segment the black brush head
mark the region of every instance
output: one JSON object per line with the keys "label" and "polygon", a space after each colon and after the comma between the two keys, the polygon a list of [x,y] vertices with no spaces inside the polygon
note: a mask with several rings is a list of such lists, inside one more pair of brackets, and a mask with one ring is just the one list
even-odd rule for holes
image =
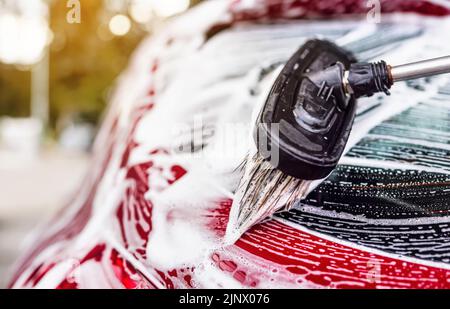
{"label": "black brush head", "polygon": [[259,154],[274,167],[289,175],[300,179],[309,180],[322,179],[329,175],[337,165],[347,143],[354,119],[356,108],[356,101],[355,96],[346,94],[343,85],[344,72],[350,68],[351,64],[356,62],[355,57],[347,51],[328,41],[316,40],[310,40],[299,49],[287,63],[274,83],[266,102],[258,118],[254,135]]}

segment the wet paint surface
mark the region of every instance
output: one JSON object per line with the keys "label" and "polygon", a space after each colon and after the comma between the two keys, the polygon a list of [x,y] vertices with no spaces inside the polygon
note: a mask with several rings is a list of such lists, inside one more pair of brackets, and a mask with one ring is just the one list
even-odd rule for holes
{"label": "wet paint surface", "polygon": [[[255,0],[250,2],[242,1],[236,1],[232,7],[234,15],[237,20],[249,20],[273,18],[285,18],[292,19],[313,17],[311,18],[341,16],[345,14],[366,14],[371,9],[375,8],[375,4],[364,0],[295,0],[291,1],[277,0]],[[433,1],[399,0],[380,0],[380,11],[384,13],[397,12],[403,12],[407,13],[411,12],[435,16],[444,16],[450,13],[449,7],[442,7],[443,2]]]}
{"label": "wet paint surface", "polygon": [[[223,133],[222,125],[232,122],[249,124],[258,102],[263,99],[279,66],[309,37],[316,35],[331,39],[352,50],[362,60],[382,58],[397,62],[449,53],[442,28],[450,28],[448,19],[408,19],[406,26],[388,22],[377,26],[354,22],[278,23],[274,25],[239,23],[214,35],[205,43],[203,35],[215,25],[241,19],[246,10],[235,1],[219,1],[206,4],[177,19],[162,33],[144,42],[137,52],[117,88],[107,117],[94,147],[96,157],[91,173],[75,199],[42,234],[21,262],[11,283],[14,287],[86,288],[204,288],[227,287],[438,288],[450,287],[448,198],[450,175],[447,162],[450,126],[448,79],[444,77],[401,86],[388,99],[376,97],[361,101],[349,148],[338,169],[292,210],[253,228],[234,245],[225,247],[222,242],[232,201],[240,175],[236,173],[236,168],[245,156],[251,141],[246,132],[240,136],[244,143],[231,156],[220,159],[223,151],[215,146]],[[446,9],[425,2],[419,6],[399,6],[401,10],[414,10],[442,15]],[[206,138],[200,146],[191,140],[191,131],[198,131]],[[274,16],[260,7],[257,19]],[[172,130],[178,123],[187,127],[181,134]],[[200,113],[204,117],[198,126],[193,118]],[[230,2],[235,3],[230,14]]]}

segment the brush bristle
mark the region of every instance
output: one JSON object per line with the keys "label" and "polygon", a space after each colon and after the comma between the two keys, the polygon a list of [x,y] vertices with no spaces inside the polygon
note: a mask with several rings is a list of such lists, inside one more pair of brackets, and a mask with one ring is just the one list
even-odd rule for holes
{"label": "brush bristle", "polygon": [[225,237],[225,243],[230,244],[235,243],[246,231],[254,225],[273,215],[276,212],[282,210],[288,210],[306,194],[311,181],[300,180],[292,177],[274,168],[260,156],[257,153],[247,159],[243,167],[244,173],[242,177],[231,208],[230,216]]}

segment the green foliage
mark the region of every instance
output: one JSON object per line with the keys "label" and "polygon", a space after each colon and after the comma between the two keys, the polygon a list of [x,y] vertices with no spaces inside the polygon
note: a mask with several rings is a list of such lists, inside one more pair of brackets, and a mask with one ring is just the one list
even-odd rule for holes
{"label": "green foliage", "polygon": [[[141,40],[148,33],[140,26],[134,23],[131,32],[123,37],[113,37],[109,32],[107,24],[113,13],[105,10],[103,0],[81,0],[81,24],[68,24],[66,17],[69,10],[66,6],[66,1],[55,0],[49,2],[51,7],[51,15],[50,26],[54,35],[50,50],[50,129],[56,129],[59,122],[69,119],[86,121],[96,123],[105,107],[108,97],[108,91],[114,84],[115,79],[128,63],[130,55]],[[0,117],[4,115],[25,117],[30,115],[30,71],[0,64]],[[192,0],[191,4],[197,4],[202,0]]]}
{"label": "green foliage", "polygon": [[70,117],[81,118],[92,121],[96,120],[104,108],[106,103],[108,88],[113,84],[114,80],[127,64],[130,55],[138,43],[145,34],[136,24],[130,33],[123,37],[111,37],[107,40],[102,40],[98,33],[102,31],[107,32],[106,24],[110,16],[105,15],[101,1],[83,0],[82,5],[81,24],[69,24],[66,20],[67,9],[64,1],[53,1],[51,27],[54,32],[54,39],[50,57],[50,91],[51,121],[54,126],[57,119]]}
{"label": "green foliage", "polygon": [[14,117],[25,117],[29,115],[30,111],[30,81],[31,77],[30,73],[26,71],[22,71],[10,66],[0,64],[0,116],[6,115]]}

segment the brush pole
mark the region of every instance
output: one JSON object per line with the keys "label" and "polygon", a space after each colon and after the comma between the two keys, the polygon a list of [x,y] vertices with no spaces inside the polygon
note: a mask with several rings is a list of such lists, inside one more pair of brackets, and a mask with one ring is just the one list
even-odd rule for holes
{"label": "brush pole", "polygon": [[415,79],[437,75],[446,73],[450,73],[450,56],[443,57],[427,60],[395,66],[390,67],[390,72],[393,82],[403,81]]}

